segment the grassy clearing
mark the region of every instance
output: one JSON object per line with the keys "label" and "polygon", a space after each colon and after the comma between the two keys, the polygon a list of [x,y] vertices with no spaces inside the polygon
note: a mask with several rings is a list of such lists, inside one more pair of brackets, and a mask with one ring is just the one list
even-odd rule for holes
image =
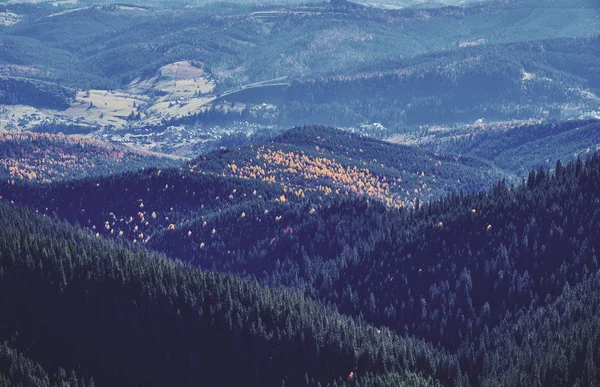
{"label": "grassy clearing", "polygon": [[213,96],[208,98],[194,98],[184,102],[179,103],[169,102],[166,101],[153,104],[148,110],[151,116],[147,118],[149,122],[159,120],[163,117],[170,118],[180,117],[196,113],[206,108],[215,98]]}
{"label": "grassy clearing", "polygon": [[[14,127],[20,129],[33,129],[36,124],[59,121],[63,123],[74,123],[107,128],[121,129],[128,123],[127,118],[132,112],[138,114],[138,108],[143,107],[141,115],[142,121],[151,124],[159,123],[165,118],[175,118],[197,113],[206,108],[215,100],[214,91],[215,83],[202,68],[196,67],[186,60],[163,66],[153,78],[134,80],[125,90],[96,90],[80,91],[69,108],[64,111],[31,108],[17,105],[3,107],[5,111],[0,118],[3,127]],[[0,73],[21,74],[26,77],[38,71],[36,68],[18,65],[1,65]],[[256,86],[263,84],[257,82]]]}
{"label": "grassy clearing", "polygon": [[80,125],[120,128],[124,127],[131,112],[137,109],[133,107],[148,103],[146,98],[117,91],[95,90],[77,93],[76,99],[68,109],[61,111],[50,109],[38,109],[30,106],[20,105],[0,105],[0,128],[13,127],[21,130],[32,129],[41,123],[51,122],[76,123]]}
{"label": "grassy clearing", "polygon": [[95,125],[106,126],[113,126],[119,128],[125,125],[127,117],[131,112],[136,110],[136,106],[142,105],[146,103],[147,99],[141,96],[118,91],[92,90],[86,92],[79,92],[76,100],[70,108],[62,114],[75,120],[80,119],[84,122]]}
{"label": "grassy clearing", "polygon": [[129,86],[128,91],[134,94],[159,94],[164,95],[159,98],[159,102],[167,101],[171,101],[183,98],[191,98],[198,94],[206,94],[212,92],[215,87],[215,82],[209,78],[207,73],[202,69],[194,66],[188,61],[177,62],[161,67],[156,76],[145,80],[139,79],[134,80]]}

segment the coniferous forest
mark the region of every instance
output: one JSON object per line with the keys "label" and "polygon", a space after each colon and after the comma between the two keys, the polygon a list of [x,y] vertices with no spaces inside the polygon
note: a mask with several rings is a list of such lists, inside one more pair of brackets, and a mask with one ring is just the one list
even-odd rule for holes
{"label": "coniferous forest", "polygon": [[600,2],[596,0],[99,0],[0,0],[0,387],[208,386],[307,387],[583,387],[600,385]]}
{"label": "coniferous forest", "polygon": [[[230,153],[221,151],[175,168],[145,170],[106,177],[53,183],[17,182],[1,183],[1,274],[2,300],[2,377],[11,385],[188,385],[201,381],[209,385],[401,385],[591,385],[597,382],[598,342],[597,296],[600,217],[600,157],[596,155],[532,172],[515,184],[500,179],[485,193],[456,192],[404,207],[391,207],[378,197],[340,191],[339,177],[306,178],[291,185],[214,173],[220,165],[230,165]],[[281,138],[288,145],[311,144],[314,128],[297,129]],[[373,154],[388,145],[351,135],[346,142],[359,141]],[[330,183],[328,192],[311,188]],[[299,183],[308,193],[296,195]]]}

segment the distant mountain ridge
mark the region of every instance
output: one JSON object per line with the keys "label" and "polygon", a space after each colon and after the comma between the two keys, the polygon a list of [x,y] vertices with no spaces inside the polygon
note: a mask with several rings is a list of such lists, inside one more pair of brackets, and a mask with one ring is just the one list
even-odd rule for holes
{"label": "distant mountain ridge", "polygon": [[[597,34],[597,1],[580,2],[524,0],[507,2],[495,1],[426,9],[386,10],[339,0],[332,3],[283,4],[207,4],[197,7],[139,8],[120,5],[58,8],[48,5],[5,5],[6,12],[20,15],[20,22],[0,29],[0,78],[12,80],[0,84],[0,102],[6,104],[0,118],[13,128],[35,130],[39,124],[34,115],[59,125],[86,125],[97,135],[173,152],[183,147],[207,149],[204,139],[224,135],[223,127],[268,129],[317,124],[358,128],[378,122],[392,132],[425,124],[469,123],[481,118],[497,120],[581,117],[598,108]],[[170,73],[158,90],[150,86],[163,70]],[[188,67],[190,78],[176,76],[183,63]],[[172,127],[185,128],[176,135],[167,130]]]}
{"label": "distant mountain ridge", "polygon": [[447,124],[455,122],[472,122],[480,118],[488,120],[504,120],[526,118],[559,119],[567,115],[600,109],[598,66],[600,34],[584,37],[489,46],[475,42],[474,46],[400,61],[383,62],[362,74],[353,76],[344,75],[296,82],[282,93],[280,104],[286,118],[304,121],[319,121],[334,125],[349,125],[354,121],[380,122],[387,127],[426,124]]}
{"label": "distant mountain ridge", "polygon": [[517,176],[526,176],[531,169],[546,168],[553,168],[556,159],[565,162],[596,153],[600,151],[600,120],[596,119],[588,120],[575,120],[563,122],[551,122],[523,125],[515,125],[506,127],[500,124],[484,123],[464,128],[440,130],[418,134],[411,134],[393,137],[388,140],[395,142],[408,142],[427,150],[444,154],[462,154],[488,161],[504,171]]}

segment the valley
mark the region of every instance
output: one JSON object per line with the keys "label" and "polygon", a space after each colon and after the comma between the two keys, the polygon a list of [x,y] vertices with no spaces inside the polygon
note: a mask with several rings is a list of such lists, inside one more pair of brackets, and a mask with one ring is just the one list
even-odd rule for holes
{"label": "valley", "polygon": [[0,386],[83,387],[112,386],[366,386],[594,386],[600,384],[600,265],[600,3],[596,0],[386,0],[276,1],[132,0],[122,4],[111,0],[29,1],[0,1]]}
{"label": "valley", "polygon": [[[597,68],[598,28],[594,2],[579,1],[573,8],[560,1],[553,3],[554,10],[520,0],[511,9],[498,2],[476,3],[459,7],[439,6],[424,10],[384,10],[341,1],[287,6],[264,6],[234,5],[223,10],[209,5],[170,13],[158,7],[139,8],[116,5],[68,8],[61,12],[43,5],[6,5],[6,12],[29,14],[26,22],[6,27],[0,35],[0,73],[10,82],[25,78],[32,85],[13,85],[0,106],[0,121],[5,128],[32,130],[40,126],[67,127],[76,125],[84,135],[187,157],[218,147],[224,136],[267,133],[316,122],[357,131],[363,125],[383,125],[390,135],[425,124],[468,125],[480,119],[494,121],[595,118],[599,113]],[[51,104],[27,106],[21,102],[18,91],[41,87],[42,81],[54,86],[46,91],[56,100]],[[566,57],[572,54],[588,65],[570,69]],[[560,30],[551,18],[556,9],[564,15]],[[39,32],[53,30],[59,24],[64,26],[64,35]],[[146,133],[158,133],[167,140],[155,142]],[[482,15],[493,11],[495,17],[483,24]],[[445,87],[432,93],[431,85],[441,82]],[[224,56],[210,54],[215,47],[223,48]],[[103,35],[103,25],[110,25],[114,32]],[[83,32],[79,30],[84,23],[89,27]],[[460,107],[451,103],[460,99]],[[192,23],[197,16],[202,23]],[[216,33],[225,26],[224,34]],[[517,97],[520,104],[511,103]]]}

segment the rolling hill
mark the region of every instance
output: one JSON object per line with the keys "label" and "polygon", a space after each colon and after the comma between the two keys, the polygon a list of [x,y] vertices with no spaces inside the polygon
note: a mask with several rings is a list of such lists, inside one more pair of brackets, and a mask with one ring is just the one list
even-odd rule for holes
{"label": "rolling hill", "polygon": [[412,206],[416,198],[423,201],[454,191],[474,191],[488,188],[501,176],[493,167],[475,159],[450,156],[440,156],[407,146],[400,146],[323,126],[306,126],[285,132],[273,141],[229,150],[215,152],[199,157],[191,162],[193,168],[212,173],[281,183],[289,193],[298,196],[315,191],[319,196],[338,195],[364,195],[383,201],[389,206],[399,207]]}
{"label": "rolling hill", "polygon": [[[406,175],[401,176],[403,189],[432,184],[456,184],[456,174],[470,175],[482,185],[464,191],[482,191],[484,182],[475,175],[486,171],[476,159],[456,160],[448,156],[441,160],[428,153],[325,128],[309,127],[289,131],[271,143],[209,154],[191,162],[189,168],[153,169],[102,178],[56,183],[49,187],[27,183],[3,184],[0,191],[5,199],[27,205],[41,213],[58,216],[91,229],[98,234],[147,246],[202,267],[238,273],[270,285],[283,284],[303,289],[307,295],[334,303],[348,313],[358,313],[395,328],[399,305],[385,303],[385,296],[396,285],[385,283],[395,276],[408,281],[406,271],[424,269],[413,263],[435,261],[442,254],[486,254],[517,247],[519,242],[485,238],[486,227],[509,227],[503,237],[521,236],[529,215],[522,215],[531,207],[511,208],[516,203],[528,203],[527,191],[546,179],[544,171],[529,177],[526,187],[510,189],[499,183],[489,195],[451,196],[440,202],[433,200],[447,192],[440,188],[420,196],[409,206],[398,205],[387,198],[385,189],[394,190],[384,184],[403,168]],[[429,339],[440,340],[439,333],[413,320],[419,314],[408,308],[400,320]],[[444,245],[436,246],[431,239],[425,247],[410,246],[415,234],[436,238],[443,234]],[[367,301],[373,284],[380,284],[382,294],[376,293],[373,309],[367,313],[360,304]],[[351,267],[367,268],[371,264],[374,278],[351,279]],[[445,246],[462,241],[470,231],[477,235],[470,248]],[[352,295],[343,295],[346,282],[354,287],[364,283],[355,302]],[[385,270],[387,277],[382,279],[377,262],[410,266]],[[422,256],[417,262],[406,257]],[[409,213],[394,208],[411,208]],[[431,170],[422,170],[429,162]],[[427,278],[425,273],[414,276]],[[497,179],[489,175],[490,183]],[[544,213],[535,217],[552,216]]]}
{"label": "rolling hill", "polygon": [[[353,69],[396,56],[406,57],[440,51],[464,41],[484,40],[488,44],[496,44],[584,35],[597,32],[592,10],[598,8],[596,2],[581,0],[576,4],[562,0],[543,7],[539,1],[521,0],[507,4],[497,1],[485,2],[465,7],[445,7],[428,10],[383,10],[360,6],[345,1],[301,6],[267,5],[263,6],[219,5],[171,10],[160,8],[129,9],[118,5],[75,8],[69,12],[57,12],[56,8],[46,5],[24,8],[6,4],[6,10],[16,13],[28,12],[36,16],[8,28],[2,34],[2,40],[20,39],[38,45],[42,51],[27,48],[25,58],[11,54],[12,50],[24,50],[17,45],[3,44],[5,64],[33,66],[36,70],[28,75],[45,80],[53,79],[65,85],[83,88],[105,88],[91,85],[95,80],[126,82],[142,75],[152,75],[162,66],[183,60],[204,62],[217,81],[217,87],[245,84],[284,76],[293,77],[348,72]],[[61,64],[70,57],[79,59],[77,72],[87,71],[91,76],[78,78],[67,74],[48,60],[58,55],[50,55],[51,49],[63,54]],[[561,10],[561,26],[556,23],[556,10]],[[245,70],[237,75],[234,69],[244,63]]]}
{"label": "rolling hill", "polygon": [[[597,202],[600,189],[600,157],[555,166],[555,173],[531,172],[523,185],[511,188],[499,182],[490,192],[453,195],[426,203],[418,209],[394,209],[364,197],[335,197],[324,202],[315,197],[281,199],[282,185],[180,170],[152,170],[96,180],[52,184],[52,191],[25,182],[1,189],[6,201],[21,199],[31,207],[51,204],[50,211],[67,220],[87,226],[96,214],[108,215],[105,230],[84,231],[43,215],[1,204],[0,251],[2,295],[9,291],[17,297],[1,298],[4,340],[18,328],[20,336],[9,346],[51,369],[66,367],[99,383],[187,384],[189,380],[266,385],[308,383],[353,383],[355,377],[379,375],[393,384],[401,380],[421,385],[425,382],[413,373],[451,385],[492,385],[501,380],[510,383],[517,379],[531,383],[592,381],[599,377],[592,366],[582,366],[581,358],[593,363],[597,355],[589,349],[588,338],[597,343],[596,336],[580,335],[594,328],[596,298],[591,292],[597,282],[598,216]],[[172,227],[154,234],[148,243],[127,241],[129,235],[110,231],[157,221],[166,214],[149,212],[170,205]],[[300,130],[282,136],[290,142],[313,144],[312,136],[303,137]],[[166,259],[147,248],[188,260],[206,271]],[[563,327],[575,335],[549,334],[548,326]],[[138,219],[122,217],[124,207],[138,211]],[[50,329],[38,330],[26,321],[42,321]],[[207,209],[203,199],[219,193],[233,195],[211,199]],[[195,205],[200,211],[194,220],[185,209]],[[261,285],[218,271],[258,280]],[[560,347],[572,348],[570,357],[563,356]],[[223,363],[233,372],[221,373]],[[108,202],[113,213],[103,214]],[[532,351],[533,344],[548,351]]]}
{"label": "rolling hill", "polygon": [[[30,183],[27,179],[0,183],[0,195],[5,200],[29,206],[37,212],[62,218],[90,229],[98,235],[155,248],[197,266],[241,273],[252,278],[263,278],[268,284],[276,280],[272,276],[277,264],[269,251],[285,249],[288,234],[305,221],[304,217],[322,219],[319,213],[340,199],[364,197],[389,208],[413,208],[451,191],[464,192],[484,190],[501,176],[488,165],[476,159],[434,155],[415,148],[400,146],[328,128],[318,127],[295,128],[266,144],[218,151],[191,161],[187,167],[155,169],[151,168],[108,176],[55,182],[51,185]],[[251,266],[230,259],[237,254],[253,254],[257,262]],[[298,282],[291,276],[289,284]]]}
{"label": "rolling hill", "polygon": [[[59,222],[1,204],[0,243],[3,293],[10,291],[15,297],[0,299],[2,324],[0,335],[6,340],[18,330],[18,336],[13,346],[24,348],[51,370],[61,364],[80,371],[100,385],[187,385],[198,381],[213,384],[279,385],[283,383],[348,383],[348,373],[364,376],[369,383],[370,375],[389,364],[390,380],[406,382],[410,385],[427,385],[431,382],[412,373],[428,363],[426,373],[438,367],[457,370],[453,359],[418,340],[400,337],[388,330],[382,331],[339,314],[289,291],[268,289],[232,276],[203,272],[126,245],[109,242]],[[2,351],[3,364],[11,364],[11,352]],[[389,353],[377,360],[368,356],[371,351]],[[47,327],[41,330],[29,324],[32,320]],[[42,263],[28,266],[27,258]],[[354,337],[354,344],[341,338]],[[12,243],[15,239],[22,240],[18,246]],[[20,380],[12,373],[9,380]],[[28,305],[27,311],[18,305]]]}
{"label": "rolling hill", "polygon": [[389,141],[399,143],[410,143],[432,152],[438,152],[444,154],[459,154],[478,158],[490,162],[500,169],[517,176],[526,176],[531,169],[546,168],[553,168],[556,159],[565,162],[600,151],[600,120],[575,120],[565,122],[550,122],[524,125],[478,124],[454,129],[450,128],[438,129],[393,137]]}
{"label": "rolling hill", "polygon": [[600,386],[600,66],[599,2],[595,0],[359,0],[257,2],[253,1],[153,0],[120,5],[107,0],[12,2],[0,4],[0,387],[193,386],[421,387]]}
{"label": "rolling hill", "polygon": [[[271,141],[249,146],[216,151],[191,161],[186,166],[167,168],[152,168],[152,161],[141,158],[129,161],[124,154],[102,155],[91,141],[89,149],[75,140],[58,137],[66,144],[64,149],[44,148],[44,141],[55,140],[50,134],[22,135],[23,149],[6,146],[5,151],[14,153],[3,162],[17,165],[6,172],[21,178],[11,179],[2,190],[5,199],[35,205],[42,213],[58,215],[116,237],[120,236],[141,242],[169,230],[171,223],[178,230],[188,227],[198,227],[207,218],[220,217],[221,213],[234,214],[249,206],[268,211],[315,202],[325,205],[340,197],[365,197],[393,208],[413,208],[421,203],[440,197],[450,192],[484,191],[502,176],[491,166],[474,158],[436,155],[413,147],[396,145],[325,127],[304,127],[290,130]],[[101,177],[101,162],[114,168],[117,155],[123,158],[123,171],[130,167],[129,172]],[[41,149],[54,150],[53,156],[64,161],[50,161],[45,158],[24,158],[24,154],[35,154],[36,139],[41,141]],[[58,175],[60,170],[63,174],[51,186],[27,183]],[[79,174],[88,173],[93,165],[99,176],[74,181]],[[99,158],[89,162],[89,168],[85,168],[83,150]],[[133,170],[133,166],[144,166],[144,170]],[[56,165],[53,170],[45,165]],[[104,227],[107,220],[110,227]]]}
{"label": "rolling hill", "polygon": [[354,125],[358,122],[379,122],[390,128],[428,124],[470,123],[482,118],[492,121],[535,118],[541,119],[571,117],[598,111],[600,100],[596,94],[600,85],[597,63],[600,56],[600,35],[585,37],[490,46],[477,44],[473,46],[409,59],[402,62],[388,63],[365,67],[364,73],[354,76],[342,75],[293,83],[289,88],[281,90],[278,103],[282,110],[281,115],[290,121],[315,122],[338,126]]}
{"label": "rolling hill", "polygon": [[25,132],[0,131],[0,178],[7,179],[12,183],[24,180],[45,183],[78,178],[105,175],[131,170],[137,170],[144,167],[173,166],[184,162],[143,152],[137,152],[125,147],[108,144],[82,137],[43,133]]}
{"label": "rolling hill", "polygon": [[[167,128],[194,129],[179,136],[167,136],[166,143],[203,145],[206,136],[196,136],[197,129],[221,132],[234,121],[281,128],[315,123],[354,127],[377,122],[392,130],[429,123],[470,122],[480,118],[503,120],[517,118],[579,116],[598,110],[597,48],[597,2],[581,0],[576,3],[556,0],[550,4],[533,0],[495,1],[426,9],[383,10],[343,1],[286,5],[211,4],[197,7],[179,8],[128,7],[121,5],[103,5],[56,9],[48,5],[5,5],[6,12],[23,16],[21,21],[0,31],[0,96],[9,124],[22,129],[35,129],[34,115],[43,117],[57,125],[86,124],[96,131],[105,128],[122,140],[130,137],[138,146],[148,140],[139,133],[165,134]],[[188,68],[181,73],[198,74],[186,79],[173,70],[183,64]],[[438,84],[445,85],[440,91],[431,88]]]}

